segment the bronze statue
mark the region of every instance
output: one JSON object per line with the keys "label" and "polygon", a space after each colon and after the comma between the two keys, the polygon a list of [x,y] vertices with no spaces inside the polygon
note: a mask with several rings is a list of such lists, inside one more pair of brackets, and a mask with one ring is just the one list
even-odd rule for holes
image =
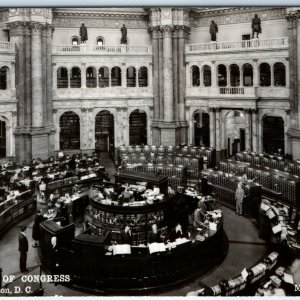
{"label": "bronze statue", "polygon": [[88,39],[88,36],[87,29],[84,23],[82,23],[80,29],[79,33],[80,35],[81,43],[85,43]]}
{"label": "bronze statue", "polygon": [[252,38],[254,38],[254,34],[256,31],[256,37],[257,39],[260,32],[261,34],[261,20],[256,13],[254,17],[252,20]]}
{"label": "bronze statue", "polygon": [[218,27],[216,23],[215,24],[214,20],[212,20],[210,27],[211,41],[216,41],[217,39]]}
{"label": "bronze statue", "polygon": [[122,28],[121,29],[121,33],[122,35],[121,40],[121,44],[127,44],[127,29],[124,23]]}

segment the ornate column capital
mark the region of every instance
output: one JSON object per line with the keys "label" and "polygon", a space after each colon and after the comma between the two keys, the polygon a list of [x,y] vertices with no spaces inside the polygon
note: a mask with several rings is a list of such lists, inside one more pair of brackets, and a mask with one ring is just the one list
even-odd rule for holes
{"label": "ornate column capital", "polygon": [[83,112],[86,112],[87,110],[87,108],[81,108],[82,113]]}
{"label": "ornate column capital", "polygon": [[56,109],[52,109],[52,113],[55,113],[53,114],[57,113],[58,110]]}
{"label": "ornate column capital", "polygon": [[7,27],[10,33],[10,36],[27,35],[31,34],[30,33],[30,23],[28,22],[18,21],[14,21],[16,22],[7,23]]}
{"label": "ornate column capital", "polygon": [[122,111],[126,112],[127,111],[127,107],[122,107]]}
{"label": "ornate column capital", "polygon": [[123,107],[116,107],[117,112],[121,112],[122,108]]}
{"label": "ornate column capital", "polygon": [[216,113],[220,113],[221,109],[220,107],[215,107],[215,109]]}
{"label": "ornate column capital", "polygon": [[208,111],[211,113],[215,112],[215,107],[208,107]]}
{"label": "ornate column capital", "polygon": [[172,36],[173,28],[175,27],[168,25],[164,26],[161,26],[160,28],[163,34],[163,37],[166,38],[171,38]]}
{"label": "ornate column capital", "polygon": [[299,13],[297,12],[294,12],[287,14],[285,17],[288,23],[288,29],[292,29],[296,28],[296,27],[298,23]]}
{"label": "ornate column capital", "polygon": [[188,111],[190,110],[190,106],[185,106],[185,110]]}
{"label": "ornate column capital", "polygon": [[180,25],[176,26],[176,27],[178,34],[178,38],[183,38],[187,39],[190,33],[190,29],[191,29],[190,27],[183,25]]}
{"label": "ornate column capital", "polygon": [[288,109],[284,111],[287,113],[285,114],[290,115],[290,109]]}
{"label": "ornate column capital", "polygon": [[93,108],[88,108],[88,110],[87,108],[88,112],[93,112]]}
{"label": "ornate column capital", "polygon": [[34,35],[39,35],[43,32],[45,25],[41,23],[35,22],[34,22],[30,24],[31,34]]}
{"label": "ornate column capital", "polygon": [[46,23],[45,26],[46,36],[49,38],[53,38],[53,33],[55,29],[55,26],[52,24],[50,24]]}

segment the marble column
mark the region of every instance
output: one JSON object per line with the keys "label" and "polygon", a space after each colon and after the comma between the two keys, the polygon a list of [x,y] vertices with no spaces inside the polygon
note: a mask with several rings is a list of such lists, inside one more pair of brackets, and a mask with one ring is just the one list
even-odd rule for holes
{"label": "marble column", "polygon": [[226,74],[227,78],[225,79],[227,79],[226,83],[226,87],[230,87],[231,85],[230,70],[230,66],[226,66],[226,69],[227,73]]}
{"label": "marble column", "polygon": [[[152,30],[151,28],[152,37],[152,41],[153,61],[153,85],[152,83],[153,88],[154,106],[154,118],[155,120],[159,119],[160,110],[159,89],[159,52],[158,37],[158,33],[157,28],[153,28]],[[151,75],[152,74],[149,74],[149,79]],[[149,87],[151,87],[150,84]]]}
{"label": "marble column", "polygon": [[255,87],[259,86],[259,75],[258,64],[258,60],[256,59],[254,59],[252,64],[253,66],[253,86]]}
{"label": "marble column", "polygon": [[252,149],[254,152],[258,152],[258,141],[257,124],[257,110],[252,110]]}
{"label": "marble column", "polygon": [[178,119],[179,110],[181,110],[178,107],[179,102],[178,95],[179,82],[178,80],[179,76],[178,61],[178,57],[177,57],[179,49],[178,48],[178,32],[176,27],[175,26],[173,32],[172,36],[172,40],[173,60],[173,78],[174,84],[173,84],[174,104],[174,113],[175,119]]}
{"label": "marble column", "polygon": [[190,70],[190,66],[189,62],[186,62],[186,67],[185,65],[186,73],[186,87],[189,88],[191,87],[191,82],[190,79],[191,81],[190,77],[191,78],[190,74],[191,76]]}
{"label": "marble column", "polygon": [[43,84],[42,77],[42,44],[41,33],[43,25],[39,23],[32,23],[31,32],[32,36],[31,41],[32,45],[31,50],[31,59],[32,63],[31,66],[32,88],[32,127],[43,127],[43,92],[42,88]]}
{"label": "marble column", "polygon": [[107,69],[110,69],[108,70],[109,76],[109,87],[111,87],[111,70],[112,68],[111,67]]}
{"label": "marble column", "polygon": [[[31,70],[32,66],[32,59],[31,61],[32,56],[31,31],[30,23],[27,23],[24,27],[24,38],[25,56],[22,58],[25,59],[25,67],[23,71],[22,69],[22,75],[23,77],[25,73],[24,82],[24,99],[25,97],[24,101],[25,111],[24,109],[25,116],[24,125],[30,127],[32,123],[32,108],[33,108],[31,99],[31,95],[32,83],[33,79],[32,76],[26,76],[26,74],[28,74],[33,71]],[[22,101],[20,98],[18,102]]]}
{"label": "marble column", "polygon": [[82,63],[82,67],[80,68],[81,74],[81,88],[85,89],[86,87],[86,78],[87,76],[86,71],[87,71],[86,67],[86,63]]}
{"label": "marble column", "polygon": [[218,83],[217,80],[217,75],[218,73],[217,68],[217,64],[216,66],[215,61],[212,61],[211,72],[211,86],[214,88],[216,88]]}
{"label": "marble column", "polygon": [[251,124],[251,113],[249,109],[245,109],[245,118],[246,122],[245,129],[245,145],[246,151],[250,151],[251,149],[251,132],[250,128]]}
{"label": "marble column", "polygon": [[215,135],[216,132],[215,127],[215,117],[216,117],[215,113],[215,109],[213,108],[209,108],[209,124],[210,140],[210,147],[216,148]]}
{"label": "marble column", "polygon": [[216,112],[215,116],[215,120],[216,126],[215,124],[216,130],[216,134],[215,141],[216,147],[216,151],[220,151],[221,149],[221,139],[220,128],[221,124],[219,123],[221,123],[220,112],[220,108],[216,108],[215,110]]}
{"label": "marble column", "polygon": [[173,90],[173,75],[172,52],[172,27],[168,26],[164,26],[163,28],[163,68],[164,86],[163,90],[164,92],[164,109],[163,113],[164,121],[170,122],[174,121],[174,114],[173,95],[174,97]]}
{"label": "marble column", "polygon": [[164,79],[163,66],[164,62],[163,57],[163,34],[161,30],[159,30],[158,33],[158,37],[159,55],[159,90],[160,108],[160,115],[159,119],[163,120],[164,118]]}
{"label": "marble column", "polygon": [[125,64],[122,64],[121,69],[121,86],[124,88],[128,87],[127,86],[127,68]]}
{"label": "marble column", "polygon": [[72,87],[71,86],[70,83],[72,72],[72,68],[70,68],[66,71],[68,71],[68,88]]}

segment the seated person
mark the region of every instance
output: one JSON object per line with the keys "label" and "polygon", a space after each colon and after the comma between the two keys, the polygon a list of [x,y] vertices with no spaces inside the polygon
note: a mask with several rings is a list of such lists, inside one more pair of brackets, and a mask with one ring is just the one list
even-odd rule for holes
{"label": "seated person", "polygon": [[162,238],[160,233],[157,228],[157,225],[155,224],[152,225],[152,229],[151,233],[150,233],[148,238],[149,244],[154,243],[160,243],[162,242]]}
{"label": "seated person", "polygon": [[123,191],[119,197],[122,199],[124,200],[122,201],[128,202],[130,201],[132,197],[132,194],[129,190],[127,186],[124,191]]}
{"label": "seated person", "polygon": [[176,228],[172,228],[169,235],[168,241],[173,242],[178,238],[182,238],[186,236],[183,233],[182,227],[180,223],[176,223],[178,224],[174,227]]}
{"label": "seated person", "polygon": [[124,229],[121,231],[120,242],[122,244],[127,244],[131,245],[132,243],[132,235],[131,230],[129,225],[126,225]]}
{"label": "seated person", "polygon": [[203,199],[200,199],[198,203],[198,207],[195,209],[194,214],[194,218],[193,225],[195,229],[199,227],[204,222],[205,218],[206,211],[206,207]]}

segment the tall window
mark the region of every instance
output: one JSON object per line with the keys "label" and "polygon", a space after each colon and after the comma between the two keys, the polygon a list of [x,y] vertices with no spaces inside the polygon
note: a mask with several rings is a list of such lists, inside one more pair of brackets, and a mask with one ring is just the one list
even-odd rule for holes
{"label": "tall window", "polygon": [[240,73],[239,66],[235,64],[231,64],[229,68],[230,68],[230,85],[234,87],[239,86],[240,86]]}
{"label": "tall window", "polygon": [[2,90],[6,90],[8,88],[7,85],[8,71],[8,67],[4,66],[0,68],[0,89]]}
{"label": "tall window", "polygon": [[147,67],[144,66],[140,68],[138,73],[139,79],[138,77],[139,83],[139,87],[147,87],[148,85],[148,71]]}
{"label": "tall window", "polygon": [[225,65],[222,64],[218,66],[218,86],[223,87],[227,85],[227,69]]}
{"label": "tall window", "polygon": [[104,45],[104,41],[102,37],[98,37],[97,40],[97,46],[103,46]]}
{"label": "tall window", "polygon": [[266,63],[262,63],[260,66],[259,71],[260,69],[260,85],[263,86],[270,86],[271,84],[271,70],[270,65]]}
{"label": "tall window", "polygon": [[211,67],[207,65],[206,64],[203,68],[203,82],[204,86],[211,86]]}
{"label": "tall window", "polygon": [[192,86],[200,86],[200,74],[199,67],[194,65],[191,67],[192,75]]}
{"label": "tall window", "polygon": [[245,63],[247,64],[244,64],[242,68],[243,70],[243,85],[246,86],[253,86],[253,68],[251,64]]}
{"label": "tall window", "polygon": [[0,120],[0,158],[5,157],[6,155],[6,125],[5,121]]}
{"label": "tall window", "polygon": [[72,88],[81,88],[81,72],[80,68],[76,67],[73,67],[71,71],[70,86]]}
{"label": "tall window", "polygon": [[111,86],[121,86],[121,69],[118,67],[113,67],[111,71]]}
{"label": "tall window", "polygon": [[99,77],[99,86],[100,88],[109,87],[109,69],[106,67],[100,67],[99,72],[98,79]]}
{"label": "tall window", "polygon": [[61,150],[66,149],[80,149],[80,120],[78,115],[72,111],[68,111],[63,114],[60,118],[60,148]]}
{"label": "tall window", "polygon": [[73,37],[72,37],[71,41],[72,45],[79,45],[79,38],[75,36]]}
{"label": "tall window", "polygon": [[57,71],[57,88],[68,88],[68,72],[67,68],[63,67],[59,67]]}
{"label": "tall window", "polygon": [[274,85],[277,86],[285,86],[286,84],[286,71],[284,63],[278,62],[274,64]]}
{"label": "tall window", "polygon": [[93,67],[88,67],[86,71],[86,84],[87,88],[96,88],[97,84],[97,72],[95,68]]}
{"label": "tall window", "polygon": [[128,67],[127,70],[126,78],[127,80],[127,87],[136,87],[136,70],[135,68],[131,66],[132,67]]}

